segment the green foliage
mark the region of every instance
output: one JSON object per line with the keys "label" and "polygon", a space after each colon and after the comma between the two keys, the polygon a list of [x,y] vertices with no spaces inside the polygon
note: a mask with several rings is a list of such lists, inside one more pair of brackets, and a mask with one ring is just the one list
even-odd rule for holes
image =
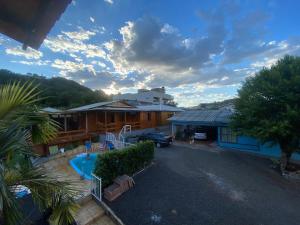
{"label": "green foliage", "polygon": [[6,84],[16,82],[20,82],[21,85],[27,82],[32,82],[40,85],[36,88],[41,91],[39,94],[42,98],[38,103],[40,106],[47,107],[68,108],[98,102],[111,100],[111,96],[106,95],[103,91],[99,90],[92,91],[92,90],[79,84],[74,81],[59,77],[47,78],[43,76],[34,75],[30,74],[26,75],[18,74],[11,72],[7,70],[0,70],[0,86]]}
{"label": "green foliage", "polygon": [[43,209],[52,208],[54,213],[50,217],[54,224],[60,225],[69,224],[74,221],[72,214],[77,206],[73,199],[77,192],[73,187],[71,181],[66,180],[62,181],[56,177],[50,176],[44,168],[34,166],[31,162],[30,157],[34,156],[32,151],[33,143],[46,142],[55,137],[57,129],[55,122],[48,116],[39,112],[40,110],[33,105],[39,100],[38,96],[37,87],[32,85],[32,83],[26,83],[22,85],[19,83],[14,83],[7,85],[3,85],[0,89],[0,187],[0,221],[4,221],[4,224],[10,225],[23,224],[23,216],[20,210],[19,204],[16,200],[14,189],[19,185],[27,186],[30,189],[33,200]]}
{"label": "green foliage", "polygon": [[102,178],[102,183],[103,187],[110,185],[116,177],[125,174],[132,175],[139,170],[143,168],[153,160],[154,156],[154,144],[150,141],[146,141],[129,147],[125,149],[118,151],[113,151],[109,152],[99,155],[97,159],[94,173],[98,176]]}
{"label": "green foliage", "polygon": [[217,102],[207,103],[202,103],[200,104],[196,107],[193,108],[200,109],[205,109],[212,110],[219,109],[223,107],[229,106],[234,104],[235,99],[225,99],[227,100]]}
{"label": "green foliage", "polygon": [[236,112],[232,119],[232,127],[238,129],[240,133],[252,136],[260,139],[263,143],[268,142],[275,144],[279,144],[283,152],[287,153],[291,153],[299,149],[300,131],[300,57],[286,56],[269,69],[265,68],[254,76],[247,79],[243,86],[238,93],[238,98],[235,102],[235,106]]}

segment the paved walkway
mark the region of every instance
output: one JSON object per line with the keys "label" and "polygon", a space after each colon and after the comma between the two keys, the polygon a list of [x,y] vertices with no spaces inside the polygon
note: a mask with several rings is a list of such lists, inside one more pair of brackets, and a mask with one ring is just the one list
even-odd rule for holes
{"label": "paved walkway", "polygon": [[246,225],[300,225],[300,184],[283,178],[274,170],[270,166],[270,160],[257,157],[238,152],[218,151],[212,147],[204,146],[194,149],[181,146],[172,146],[172,147],[157,149],[155,164],[144,172],[135,177],[136,186],[112,203],[107,203],[126,225],[148,225],[152,224],[173,225],[199,225],[203,224]]}
{"label": "paved walkway", "polygon": [[78,199],[84,199],[83,203],[80,204],[80,208],[75,215],[75,218],[78,225],[116,225],[110,217],[106,215],[104,209],[93,200],[90,196],[90,180],[81,179],[79,174],[69,165],[69,160],[74,157],[74,154],[79,154],[80,150],[71,155],[67,154],[62,157],[56,157],[46,162],[41,164],[52,174],[62,180],[69,180],[73,181],[73,185],[79,190],[78,195],[75,197]]}
{"label": "paved walkway", "polygon": [[81,179],[79,174],[70,166],[69,161],[72,157],[75,157],[72,155],[68,156],[52,159],[42,164],[53,176],[58,177],[62,180],[70,180],[73,182],[73,186],[75,186],[79,190],[77,198],[85,197],[85,196],[89,195],[90,191],[90,182],[89,180]]}

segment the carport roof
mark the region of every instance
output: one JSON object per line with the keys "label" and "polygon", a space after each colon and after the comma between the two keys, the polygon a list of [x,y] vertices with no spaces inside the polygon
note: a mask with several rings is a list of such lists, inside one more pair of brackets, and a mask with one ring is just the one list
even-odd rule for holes
{"label": "carport roof", "polygon": [[190,123],[188,124],[193,123],[207,125],[215,125],[228,124],[231,116],[233,113],[233,111],[229,109],[220,109],[216,110],[192,110],[184,111],[179,113],[168,119],[173,122]]}

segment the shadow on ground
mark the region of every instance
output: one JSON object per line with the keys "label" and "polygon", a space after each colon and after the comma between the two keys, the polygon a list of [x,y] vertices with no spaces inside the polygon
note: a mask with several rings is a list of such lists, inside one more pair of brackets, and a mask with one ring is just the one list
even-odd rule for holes
{"label": "shadow on ground", "polygon": [[300,220],[299,210],[300,206],[300,184],[283,178],[274,170],[270,166],[270,160],[237,152],[217,151],[206,146],[199,149],[192,149],[180,146],[172,146],[167,148],[157,149],[154,165],[142,173],[135,177],[136,186],[112,203],[107,203],[123,221],[126,225],[148,225],[152,224],[173,225],[229,224],[258,225],[268,224],[277,225],[298,225]]}

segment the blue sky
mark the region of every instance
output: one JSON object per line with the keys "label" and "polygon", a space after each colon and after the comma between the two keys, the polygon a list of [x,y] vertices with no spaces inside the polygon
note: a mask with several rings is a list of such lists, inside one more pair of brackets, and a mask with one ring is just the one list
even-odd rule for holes
{"label": "blue sky", "polygon": [[300,1],[240,1],[144,0],[76,0],[71,3],[65,12],[53,28],[38,51],[28,48],[25,52],[21,48],[21,44],[0,34],[0,67],[20,73],[34,73],[43,75],[48,77],[59,76],[74,80],[93,89],[101,89],[110,94],[133,92],[140,88],[149,88],[165,86],[168,92],[173,95],[180,106],[192,106],[204,102],[218,101],[234,97],[245,79],[264,67],[269,67],[286,54],[300,55]]}

